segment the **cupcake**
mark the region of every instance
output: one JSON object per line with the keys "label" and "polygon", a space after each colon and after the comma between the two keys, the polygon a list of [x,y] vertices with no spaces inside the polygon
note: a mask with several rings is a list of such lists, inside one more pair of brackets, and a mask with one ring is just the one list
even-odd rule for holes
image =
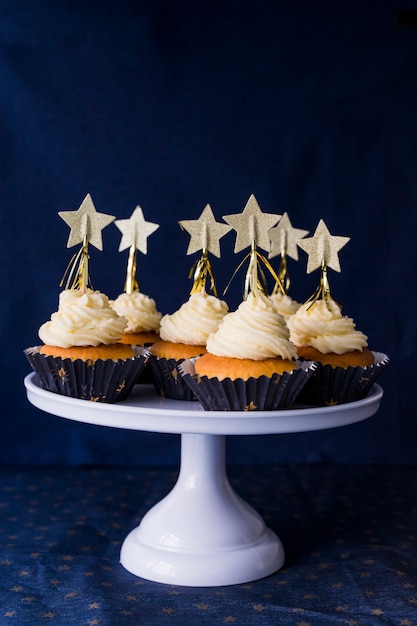
{"label": "cupcake", "polygon": [[43,344],[24,350],[31,365],[39,377],[41,386],[50,391],[82,399],[105,402],[116,402],[126,398],[144,367],[148,357],[147,350],[118,342],[126,325],[126,319],[118,315],[114,309],[110,307],[108,297],[100,292],[87,288],[83,290],[77,289],[66,289],[60,293],[58,311],[51,315],[51,319],[41,326],[38,333]]}
{"label": "cupcake", "polygon": [[181,375],[196,395],[205,410],[269,410],[291,406],[314,368],[311,364],[298,362],[296,348],[289,339],[289,332],[283,316],[278,313],[270,297],[258,290],[254,293],[250,292],[246,300],[241,303],[236,311],[229,313],[224,317],[217,331],[208,337],[206,354],[196,359],[185,362],[180,366]]}
{"label": "cupcake", "polygon": [[151,356],[149,364],[154,380],[155,386],[160,395],[175,399],[194,399],[193,393],[183,381],[178,373],[177,365],[186,359],[206,353],[206,343],[209,335],[215,332],[228,310],[226,302],[213,295],[209,295],[204,290],[196,293],[192,293],[187,301],[173,314],[164,315],[160,322],[160,339],[150,346]]}
{"label": "cupcake", "polygon": [[310,404],[323,405],[330,405],[358,400],[366,396],[388,359],[386,355],[369,350],[367,336],[357,329],[353,319],[343,315],[340,306],[328,295],[327,297],[307,301],[287,321],[290,332],[290,338],[295,345],[300,358],[317,361],[319,366],[303,392],[303,400]]}
{"label": "cupcake", "polygon": [[109,303],[116,312],[127,320],[127,324],[121,337],[120,342],[125,344],[136,345],[144,345],[154,343],[159,337],[159,327],[162,314],[157,310],[155,300],[137,290],[130,293],[123,292],[113,301]]}

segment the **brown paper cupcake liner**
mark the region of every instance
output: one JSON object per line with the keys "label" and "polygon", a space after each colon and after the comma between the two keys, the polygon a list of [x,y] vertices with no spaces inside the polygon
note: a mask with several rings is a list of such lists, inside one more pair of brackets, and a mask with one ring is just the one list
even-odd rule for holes
{"label": "brown paper cupcake liner", "polygon": [[299,368],[292,371],[279,374],[275,374],[271,377],[263,376],[246,380],[240,379],[233,380],[228,378],[222,380],[196,375],[194,365],[196,358],[181,362],[178,368],[183,379],[193,392],[196,398],[207,411],[215,410],[226,411],[273,410],[283,408],[290,408],[294,403],[303,387],[316,369],[316,364],[312,362],[297,362]]}
{"label": "brown paper cupcake liner", "polygon": [[160,396],[172,399],[179,400],[195,401],[196,399],[193,392],[182,378],[178,370],[178,365],[184,360],[168,359],[150,354],[149,363],[149,368],[153,381],[154,387]]}
{"label": "brown paper cupcake liner", "polygon": [[103,360],[99,359],[95,362],[48,356],[39,353],[40,346],[27,348],[24,352],[32,368],[38,376],[40,384],[46,390],[63,395],[85,400],[113,403],[126,399],[133,387],[138,381],[149,359],[149,351],[139,346],[134,346],[136,356],[129,359],[114,361],[110,359]]}
{"label": "brown paper cupcake liner", "polygon": [[299,402],[313,406],[326,406],[351,402],[365,398],[389,361],[389,357],[385,354],[380,352],[373,352],[375,361],[373,365],[362,367],[358,366],[345,368],[339,367],[334,367],[317,363],[318,366],[315,372],[303,389],[300,395]]}

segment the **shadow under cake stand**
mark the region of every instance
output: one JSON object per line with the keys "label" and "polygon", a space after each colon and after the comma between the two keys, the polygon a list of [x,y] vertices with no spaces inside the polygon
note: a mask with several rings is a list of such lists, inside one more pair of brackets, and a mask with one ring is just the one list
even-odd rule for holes
{"label": "shadow under cake stand", "polygon": [[120,559],[122,565],[134,575],[157,582],[194,587],[233,585],[260,579],[277,571],[284,564],[284,549],[278,536],[266,526],[261,516],[233,490],[227,478],[225,454],[225,435],[249,435],[293,433],[327,429],[355,423],[370,417],[378,410],[383,391],[376,383],[367,398],[355,402],[327,407],[295,408],[288,410],[242,412],[204,411],[198,402],[177,401],[159,397],[152,385],[137,385],[127,400],[114,404],[96,403],[64,396],[46,391],[39,386],[36,376],[33,372],[24,379],[28,400],[39,409],[67,419],[103,426],[151,432],[181,434],[181,461],[178,480],[170,493],[146,513],[138,526],[128,534],[122,545]]}

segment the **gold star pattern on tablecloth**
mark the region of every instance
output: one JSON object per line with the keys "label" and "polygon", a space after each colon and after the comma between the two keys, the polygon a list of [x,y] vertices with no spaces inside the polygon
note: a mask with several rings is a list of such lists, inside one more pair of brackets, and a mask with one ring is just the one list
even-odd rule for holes
{"label": "gold star pattern on tablecloth", "polygon": [[277,225],[269,230],[269,235],[271,243],[271,249],[267,258],[271,258],[284,253],[295,260],[298,260],[298,251],[297,242],[306,236],[310,231],[293,227],[288,214],[285,212]]}
{"label": "gold star pattern on tablecloth", "polygon": [[70,227],[70,233],[67,244],[68,248],[83,242],[86,236],[89,243],[98,249],[103,251],[102,236],[102,230],[115,220],[115,216],[97,212],[94,205],[91,195],[87,194],[82,203],[77,211],[61,211],[57,213]]}
{"label": "gold star pattern on tablecloth", "polygon": [[222,217],[237,233],[234,252],[237,253],[252,245],[255,241],[256,246],[266,251],[270,250],[269,230],[277,224],[282,215],[267,213],[263,213],[253,193],[249,198],[242,213],[226,215]]}
{"label": "gold star pattern on tablecloth", "polygon": [[120,219],[115,221],[115,224],[122,234],[121,241],[119,247],[119,251],[122,251],[133,246],[144,254],[147,254],[147,240],[149,236],[159,228],[158,224],[151,222],[145,220],[142,208],[138,204],[129,219]]}
{"label": "gold star pattern on tablecloth", "polygon": [[[240,623],[243,619],[273,621],[278,609],[285,612],[289,622],[303,626],[312,625],[311,615],[345,623],[350,626],[384,617],[402,626],[412,626],[417,602],[415,580],[416,512],[412,495],[417,486],[417,470],[387,467],[330,468],[299,466],[283,470],[282,465],[270,465],[267,472],[252,465],[230,471],[231,484],[265,511],[266,519],[273,520],[286,507],[286,542],[291,550],[299,544],[299,532],[309,532],[312,540],[303,553],[305,568],[288,567],[262,580],[233,586],[235,598],[221,588],[207,588],[197,592],[170,584],[164,585],[136,579],[122,568],[119,562],[121,535],[131,522],[128,513],[139,503],[137,522],[148,507],[149,488],[153,485],[153,498],[162,497],[175,481],[177,470],[169,469],[159,472],[156,481],[154,469],[80,468],[33,469],[5,468],[0,478],[1,510],[0,538],[4,551],[0,564],[0,622],[31,626],[35,623],[60,625],[72,620],[94,626],[120,622],[125,626],[136,626],[139,605],[144,616],[157,616],[175,626],[188,622]],[[310,493],[316,515],[314,519],[294,486],[301,484]],[[325,527],[330,535],[326,545],[319,544],[320,528]],[[392,559],[386,564],[386,545],[392,548]],[[358,487],[358,475],[365,486],[373,485],[371,491]],[[108,604],[109,591],[119,602]],[[151,595],[155,597],[151,605],[142,603]],[[326,526],[329,515],[333,516],[334,526]],[[328,484],[335,487],[329,500]],[[407,490],[401,490],[407,473]],[[36,552],[32,552],[33,539],[36,543]]]}
{"label": "gold star pattern on tablecloth", "polygon": [[312,238],[308,238],[298,241],[298,246],[304,250],[308,255],[307,274],[323,266],[330,268],[338,272],[341,271],[338,253],[351,239],[349,237],[337,236],[331,235],[324,221],[321,219]]}
{"label": "gold star pattern on tablecloth", "polygon": [[220,239],[231,230],[231,226],[216,221],[210,205],[208,203],[197,220],[182,220],[178,222],[181,228],[187,231],[191,236],[187,252],[187,256],[201,250],[205,250],[220,258]]}

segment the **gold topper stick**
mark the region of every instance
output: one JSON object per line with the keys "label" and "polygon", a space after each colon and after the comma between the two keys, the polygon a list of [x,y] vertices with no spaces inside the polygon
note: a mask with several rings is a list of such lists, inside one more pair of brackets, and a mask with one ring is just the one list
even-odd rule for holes
{"label": "gold topper stick", "polygon": [[141,251],[143,254],[147,254],[147,238],[160,227],[158,224],[146,221],[141,207],[138,204],[129,219],[116,220],[115,224],[122,233],[122,237],[119,247],[119,252],[129,248],[129,253],[126,272],[126,277],[124,291],[129,294],[139,290],[139,285],[137,279],[137,250]]}
{"label": "gold topper stick", "polygon": [[116,217],[106,214],[97,212],[90,194],[87,194],[82,203],[77,211],[62,211],[57,213],[70,227],[70,233],[67,244],[68,248],[81,243],[82,245],[78,253],[73,256],[61,282],[60,287],[64,282],[67,275],[66,289],[78,289],[84,292],[89,285],[89,253],[88,249],[89,243],[101,251],[103,249],[102,238],[102,230],[113,221]]}
{"label": "gold topper stick", "polygon": [[210,277],[210,288],[214,295],[217,296],[217,292],[213,273],[208,252],[210,252],[220,259],[220,240],[225,234],[231,230],[230,226],[216,221],[210,205],[208,203],[197,220],[183,220],[178,222],[181,228],[186,231],[191,235],[187,251],[187,255],[197,252],[201,250],[201,257],[195,262],[190,271],[189,277],[193,276],[193,285],[190,294],[202,292],[206,290],[207,282],[207,278]]}
{"label": "gold topper stick", "polygon": [[280,255],[280,265],[278,273],[279,278],[279,282],[276,282],[272,292],[274,295],[280,292],[284,295],[287,294],[290,286],[290,280],[287,263],[288,256],[298,261],[298,255],[297,242],[308,234],[309,231],[293,227],[287,213],[285,212],[278,224],[269,231],[269,235],[271,243],[271,248],[268,257],[270,259],[276,256]]}
{"label": "gold topper stick", "polygon": [[322,299],[327,303],[330,298],[330,289],[327,274],[327,267],[339,272],[341,271],[338,253],[350,240],[350,237],[336,236],[331,235],[324,221],[321,219],[319,222],[313,237],[307,238],[297,242],[299,247],[303,249],[308,254],[307,273],[310,273],[319,268],[321,269],[319,285],[316,291],[307,301],[312,306],[317,300]]}
{"label": "gold topper stick", "polygon": [[137,278],[137,249],[135,245],[131,245],[129,249],[128,262],[127,260],[126,276],[124,288],[125,293],[130,294],[136,291],[139,292],[139,284]]}
{"label": "gold topper stick", "polygon": [[273,226],[275,226],[280,219],[281,215],[267,213],[263,213],[253,193],[249,198],[242,213],[223,216],[223,218],[237,233],[234,251],[236,253],[250,247],[250,252],[243,260],[235,271],[225,290],[226,291],[237,272],[245,261],[249,259],[248,269],[245,276],[243,297],[245,300],[251,290],[256,297],[257,290],[266,291],[266,284],[265,277],[259,263],[260,260],[273,276],[275,280],[279,282],[279,279],[272,267],[263,255],[258,252],[258,247],[269,252],[270,248],[270,241],[268,233]]}

